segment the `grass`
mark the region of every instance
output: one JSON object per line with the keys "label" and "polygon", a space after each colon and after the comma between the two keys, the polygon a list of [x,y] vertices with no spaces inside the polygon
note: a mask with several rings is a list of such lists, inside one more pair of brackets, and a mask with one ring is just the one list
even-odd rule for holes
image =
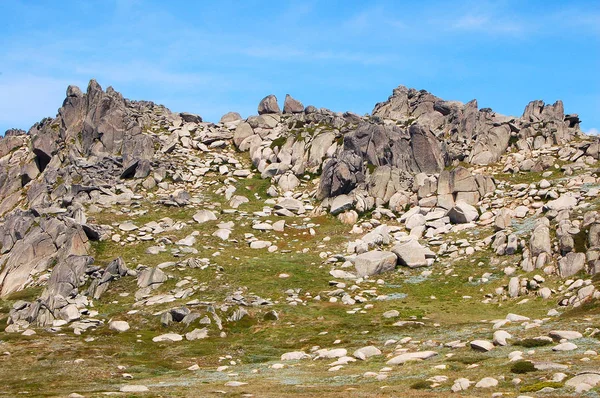
{"label": "grass", "polygon": [[532,392],[536,392],[546,388],[561,389],[564,385],[564,383],[557,382],[541,381],[543,382],[538,382],[536,383],[523,386],[520,388],[520,392],[525,393]]}
{"label": "grass", "polygon": [[553,344],[552,341],[541,339],[528,338],[528,339],[519,340],[514,342],[514,345],[526,348],[530,348],[541,347],[547,346]]}
{"label": "grass", "polygon": [[535,367],[533,363],[529,361],[516,361],[511,367],[511,372],[514,373],[519,374],[523,374],[527,373],[534,372],[536,371]]}

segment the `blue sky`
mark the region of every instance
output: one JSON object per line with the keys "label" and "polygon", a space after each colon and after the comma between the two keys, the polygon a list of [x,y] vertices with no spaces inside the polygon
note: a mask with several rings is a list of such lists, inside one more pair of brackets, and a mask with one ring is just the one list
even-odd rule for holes
{"label": "blue sky", "polygon": [[281,103],[287,92],[304,103],[339,111],[370,112],[376,102],[384,101],[399,84],[427,90],[442,98],[466,101],[477,98],[480,107],[490,107],[503,114],[520,115],[528,101],[540,98],[550,103],[562,98],[567,113],[579,113],[584,131],[600,130],[600,1],[368,1],[336,0],[268,1],[209,1],[19,1],[1,0],[0,5],[0,134],[9,127],[27,128],[46,116],[54,116],[61,104],[68,84],[77,84],[84,90],[90,78],[96,78],[105,89],[109,84],[129,98],[152,100],[175,110],[198,113],[210,121],[217,121],[223,113],[236,110],[244,116],[255,114],[258,101],[270,92],[277,95]]}

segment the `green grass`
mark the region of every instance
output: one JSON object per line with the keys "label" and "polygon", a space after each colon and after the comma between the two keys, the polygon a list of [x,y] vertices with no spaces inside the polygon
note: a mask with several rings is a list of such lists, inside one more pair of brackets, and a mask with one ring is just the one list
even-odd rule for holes
{"label": "green grass", "polygon": [[542,381],[544,382],[538,382],[533,384],[525,385],[520,388],[520,392],[525,393],[532,392],[536,392],[546,388],[561,389],[564,385],[564,383],[556,382]]}
{"label": "green grass", "polygon": [[514,373],[519,374],[523,374],[527,373],[534,372],[536,371],[535,367],[533,363],[529,361],[516,361],[511,367],[511,372]]}
{"label": "green grass", "polygon": [[552,344],[552,341],[541,339],[528,338],[528,339],[519,340],[514,342],[513,345],[518,346],[526,348],[530,348],[547,346]]}

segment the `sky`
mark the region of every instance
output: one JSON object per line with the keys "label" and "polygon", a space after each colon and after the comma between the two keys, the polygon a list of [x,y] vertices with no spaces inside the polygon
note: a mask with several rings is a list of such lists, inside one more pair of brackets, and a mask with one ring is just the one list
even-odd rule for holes
{"label": "sky", "polygon": [[282,104],[287,93],[308,105],[361,114],[370,113],[377,102],[385,101],[398,84],[427,90],[441,98],[466,102],[476,98],[480,107],[489,107],[502,114],[520,116],[529,100],[541,99],[550,104],[562,98],[567,113],[579,113],[584,131],[599,133],[600,119],[600,1],[492,1],[310,0],[292,1],[250,0],[152,1],[120,0],[84,1],[0,0],[0,134],[12,127],[26,129],[46,116],[55,116],[64,99],[67,86],[74,83],[84,90],[92,77],[104,87],[112,86],[129,99],[152,100],[173,110],[200,114],[205,120],[217,122],[223,114],[235,110],[245,117],[257,113],[258,102],[267,94],[276,94]]}

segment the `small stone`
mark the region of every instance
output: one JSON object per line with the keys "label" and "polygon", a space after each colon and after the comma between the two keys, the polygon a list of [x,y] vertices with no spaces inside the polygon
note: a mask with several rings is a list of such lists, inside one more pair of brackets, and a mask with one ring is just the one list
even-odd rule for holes
{"label": "small stone", "polygon": [[135,393],[144,392],[148,392],[149,390],[147,386],[141,385],[125,385],[120,388],[120,392],[128,392]]}

